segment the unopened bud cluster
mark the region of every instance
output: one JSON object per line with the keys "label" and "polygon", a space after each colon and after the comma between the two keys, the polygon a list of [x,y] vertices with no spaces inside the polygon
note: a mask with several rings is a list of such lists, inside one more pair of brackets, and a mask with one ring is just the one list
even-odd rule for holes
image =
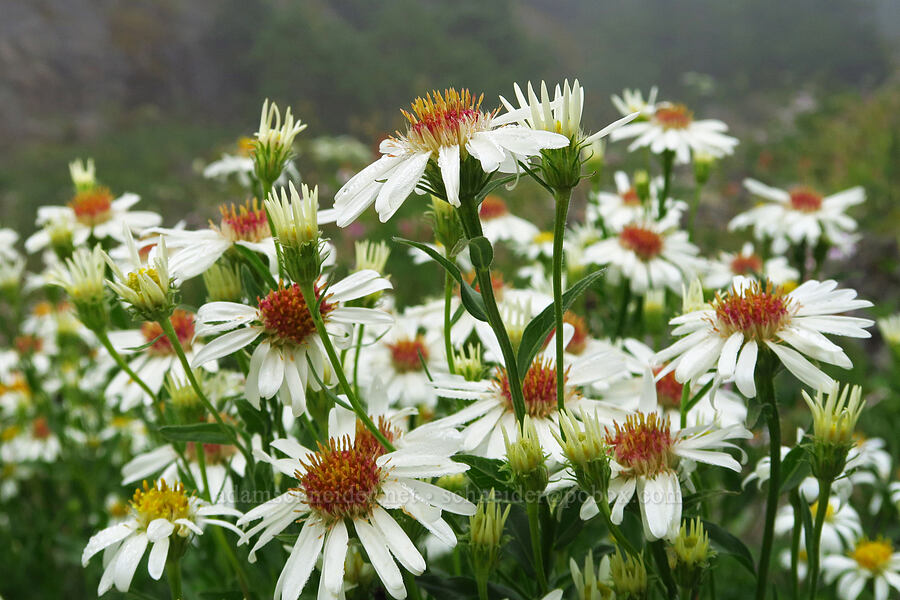
{"label": "unopened bud cluster", "polygon": [[834,480],[843,472],[848,454],[854,443],[853,434],[859,417],[865,405],[860,386],[845,385],[842,389],[837,384],[827,393],[819,391],[814,399],[804,390],[803,397],[810,409],[813,419],[813,430],[811,444],[807,446],[810,453],[813,474],[820,479]]}
{"label": "unopened bud cluster", "polygon": [[697,589],[701,582],[704,572],[709,568],[711,559],[715,556],[715,552],[711,549],[708,535],[700,519],[697,518],[691,521],[682,523],[679,532],[672,545],[675,558],[674,575],[678,583],[683,589],[692,590]]}
{"label": "unopened bud cluster", "polygon": [[108,310],[105,295],[105,265],[104,254],[99,245],[90,250],[81,247],[61,265],[51,272],[49,282],[64,289],[75,307],[80,321],[91,331],[100,331],[106,328],[108,320]]}
{"label": "unopened bud cluster", "polygon": [[289,107],[285,110],[283,122],[278,107],[267,100],[263,104],[258,131],[256,132],[251,153],[254,163],[254,169],[258,179],[270,185],[279,178],[287,162],[293,155],[293,143],[295,136],[306,128],[299,120],[295,121]]}
{"label": "unopened bud cluster", "polygon": [[518,439],[510,440],[505,428],[503,431],[508,467],[520,491],[525,494],[545,491],[549,478],[549,473],[546,464],[546,458],[541,445],[533,422],[530,417],[525,415],[521,428],[517,427]]}
{"label": "unopened bud cluster", "polygon": [[560,431],[553,430],[553,434],[559,443],[568,464],[572,469],[579,487],[591,495],[605,497],[608,487],[610,477],[609,454],[605,439],[604,429],[596,415],[581,413],[581,423],[571,411],[563,410],[560,414]]}
{"label": "unopened bud cluster", "polygon": [[648,576],[642,557],[623,554],[620,549],[616,547],[616,552],[610,557],[610,572],[617,600],[645,600],[648,596]]}
{"label": "unopened bud cluster", "polygon": [[266,210],[272,224],[277,242],[281,249],[284,270],[293,281],[304,283],[313,282],[319,277],[322,265],[321,242],[318,226],[318,187],[311,189],[303,183],[299,194],[293,183],[289,183],[289,189],[281,188],[280,197],[277,191],[273,191],[265,201]]}

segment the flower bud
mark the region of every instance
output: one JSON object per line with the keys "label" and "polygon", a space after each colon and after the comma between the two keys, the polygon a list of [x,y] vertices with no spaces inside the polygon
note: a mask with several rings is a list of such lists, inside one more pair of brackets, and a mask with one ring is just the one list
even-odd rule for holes
{"label": "flower bud", "polygon": [[207,292],[207,300],[210,302],[217,301],[240,302],[243,294],[243,285],[239,268],[236,264],[234,266],[217,262],[203,273],[203,279]]}
{"label": "flower bud", "polygon": [[610,558],[610,571],[617,600],[645,600],[647,596],[647,573],[642,556],[635,557],[628,555],[623,555],[620,549],[616,546],[616,551]]}
{"label": "flower bud", "polygon": [[456,369],[456,373],[460,375],[467,381],[473,382],[482,380],[487,370],[482,358],[482,352],[480,346],[469,344],[459,353],[454,353],[454,364]]}
{"label": "flower bud", "polygon": [[584,570],[582,571],[574,559],[570,558],[570,571],[573,579],[577,600],[612,600],[614,593],[610,585],[610,561],[608,555],[602,559],[599,567],[595,567],[592,550],[585,555]]}
{"label": "flower bud", "polygon": [[95,171],[95,165],[93,159],[89,158],[84,162],[79,158],[69,163],[68,165],[71,178],[77,193],[91,190],[96,186]]}
{"label": "flower bud", "polygon": [[[372,270],[384,276],[385,267],[391,251],[384,241],[374,242],[364,240],[355,242],[355,252],[356,258],[354,272],[365,270]],[[351,301],[349,305],[373,308],[384,293],[383,290],[378,290],[361,298]],[[385,275],[386,280],[390,277]]]}
{"label": "flower bud", "polygon": [[108,310],[105,294],[104,280],[105,276],[105,265],[104,254],[99,245],[90,250],[80,248],[61,265],[52,270],[49,275],[49,284],[64,288],[75,308],[79,319],[90,331],[101,331],[106,328],[108,321]]}
{"label": "flower bud", "polygon": [[307,127],[297,119],[296,123],[289,108],[285,111],[283,123],[277,106],[266,99],[263,104],[258,131],[256,132],[251,153],[254,163],[254,169],[257,177],[260,181],[271,185],[279,178],[287,162],[293,155],[293,143],[295,136]]}
{"label": "flower bud", "polygon": [[665,328],[665,302],[666,292],[664,288],[658,289],[651,289],[646,292],[644,296],[644,301],[643,314],[646,328],[649,333],[661,333]]}
{"label": "flower bud", "polygon": [[489,496],[478,503],[475,514],[469,518],[470,530],[470,547],[473,566],[476,570],[481,569],[488,571],[494,567],[499,559],[500,551],[503,544],[503,532],[506,520],[509,514],[511,505],[507,505],[505,510],[501,510],[500,504],[494,499],[494,491],[492,490]]}
{"label": "flower bud", "polygon": [[703,152],[696,152],[693,156],[693,163],[695,180],[698,185],[704,185],[708,180],[713,167],[715,166],[716,159],[713,155]]}
{"label": "flower bud", "polygon": [[575,474],[579,487],[592,496],[600,495],[605,498],[610,476],[609,453],[605,440],[604,428],[600,423],[596,413],[592,415],[583,412],[579,415],[581,419],[581,424],[572,412],[564,409],[559,415],[560,431],[554,429],[552,433],[560,445],[568,463]]}
{"label": "flower bud", "polygon": [[847,385],[842,388],[836,384],[827,394],[818,391],[814,400],[805,390],[802,395],[810,409],[813,419],[813,431],[811,444],[806,447],[810,453],[813,474],[820,479],[834,480],[842,473],[846,465],[847,455],[854,444],[853,435],[857,421],[865,405],[861,393],[861,387]]}
{"label": "flower bud", "polygon": [[638,170],[634,172],[633,180],[633,184],[636,192],[642,203],[646,205],[649,201],[650,195],[650,176],[646,170]]}
{"label": "flower bud", "polygon": [[517,426],[518,439],[511,442],[504,428],[502,431],[506,448],[507,464],[519,489],[524,493],[543,492],[549,480],[549,475],[546,463],[546,458],[533,423],[530,417],[526,415],[520,430]]}
{"label": "flower bud", "polygon": [[699,586],[704,572],[710,565],[710,560],[715,556],[715,552],[711,550],[708,535],[703,526],[702,522],[699,518],[682,524],[672,546],[675,558],[674,574],[680,586],[685,589],[694,590]]}
{"label": "flower bud", "polygon": [[883,339],[891,350],[897,362],[900,363],[900,313],[898,313],[878,320],[878,327]]}
{"label": "flower bud", "polygon": [[126,243],[134,269],[126,275],[108,254],[103,255],[115,276],[116,280],[107,280],[107,284],[121,299],[130,304],[136,313],[145,320],[156,321],[170,317],[175,306],[175,290],[173,278],[169,275],[168,256],[164,237],[160,236],[156,246],[157,254],[152,260],[152,266],[143,266],[130,231],[126,226],[125,231]]}
{"label": "flower bud", "polygon": [[448,258],[453,258],[460,242],[464,236],[461,220],[456,210],[452,205],[436,196],[432,196],[431,208],[429,212],[436,242],[443,247]]}
{"label": "flower bud", "polygon": [[690,283],[689,287],[685,288],[682,284],[682,314],[686,314],[692,312],[703,309],[707,304],[704,299],[703,289],[700,280],[695,278]]}
{"label": "flower bud", "polygon": [[318,187],[311,189],[303,183],[299,194],[293,183],[289,183],[289,191],[282,187],[280,197],[274,189],[265,202],[265,206],[275,232],[276,242],[281,248],[283,265],[285,270],[292,280],[302,283],[311,283],[319,277],[323,260],[321,256],[320,247],[321,243],[318,226]]}
{"label": "flower bud", "polygon": [[62,218],[55,218],[47,223],[44,227],[49,237],[50,243],[50,247],[61,261],[71,257],[74,250],[74,235],[71,222]]}
{"label": "flower bud", "polygon": [[[186,376],[180,376],[171,371],[167,374],[164,384],[174,411],[180,422],[188,424],[203,421],[206,414],[206,410],[195,390]],[[204,388],[204,376],[200,370],[194,370],[194,375],[201,388]]]}

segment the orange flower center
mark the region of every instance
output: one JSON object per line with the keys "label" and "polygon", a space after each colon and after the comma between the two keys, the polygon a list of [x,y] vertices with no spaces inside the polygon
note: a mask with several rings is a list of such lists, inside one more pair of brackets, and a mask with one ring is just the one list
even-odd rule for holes
{"label": "orange flower center", "polygon": [[[526,411],[529,416],[536,418],[545,418],[557,410],[556,377],[555,362],[550,359],[537,359],[531,366],[526,374],[522,385]],[[494,380],[494,385],[500,395],[507,410],[513,411],[508,375],[505,369],[499,369]],[[567,399],[570,395],[570,391],[566,389]]]}
{"label": "orange flower center", "polygon": [[[214,444],[201,444],[206,464],[210,465],[223,464],[229,460],[236,452],[236,448],[230,445]],[[195,460],[197,456],[197,443],[193,442],[188,442],[186,446],[186,455],[189,460]]]}
{"label": "orange flower center", "polygon": [[429,352],[422,335],[418,335],[414,338],[401,339],[394,343],[386,345],[390,349],[392,363],[395,370],[400,373],[404,373],[418,371],[422,371],[422,361],[427,361],[429,356]]}
{"label": "orange flower center", "polygon": [[78,222],[84,225],[91,227],[108,221],[111,215],[111,205],[113,197],[109,189],[105,187],[96,187],[92,189],[77,193],[69,203],[69,206],[73,211]]}
{"label": "orange flower center", "polygon": [[771,340],[775,335],[790,319],[792,311],[791,300],[780,287],[775,287],[770,281],[762,284],[753,280],[739,293],[734,287],[724,296],[717,293],[712,303],[716,314],[716,327],[724,337],[740,331],[747,337],[760,341]]}
{"label": "orange flower center", "polygon": [[621,194],[622,203],[628,206],[640,206],[642,202],[635,188],[633,186]]}
{"label": "orange flower center", "polygon": [[[175,351],[169,339],[165,335],[159,323],[149,321],[142,324],[141,331],[147,343],[154,342],[146,351],[154,355],[161,356],[173,355]],[[177,308],[170,317],[170,321],[180,343],[185,350],[190,350],[194,335],[194,317],[192,313]]]}
{"label": "orange flower center", "polygon": [[614,431],[607,430],[607,442],[614,451],[616,461],[635,475],[653,476],[668,471],[675,466],[677,458],[673,451],[674,439],[671,434],[668,420],[661,418],[655,413],[647,414],[638,412],[627,417],[624,425],[614,424]]}
{"label": "orange flower center", "polygon": [[[258,300],[260,319],[267,332],[276,342],[300,345],[304,343],[308,336],[315,333],[315,324],[302,295],[299,285],[295,284],[285,288],[280,284],[278,289],[272,291],[264,298]],[[323,318],[334,309],[335,305],[322,300],[319,304],[319,310]],[[316,295],[320,298],[320,292],[317,286]]]}
{"label": "orange flower center", "polygon": [[[347,517],[363,517],[370,514],[386,474],[376,461],[386,451],[377,439],[358,421],[355,440],[351,443],[348,436],[341,439],[330,438],[327,446],[320,444],[318,451],[306,457],[307,468],[305,473],[297,472],[296,476],[300,484],[296,490],[302,491],[310,508],[332,522]],[[379,418],[378,429],[392,442],[399,432],[383,418]]]}
{"label": "orange flower center", "polygon": [[730,266],[732,273],[736,275],[749,275],[762,273],[763,267],[763,262],[760,256],[753,254],[746,255],[738,254],[733,259]]}
{"label": "orange flower center", "polygon": [[45,439],[49,438],[52,432],[46,418],[42,417],[37,417],[32,423],[32,436],[36,439]]}
{"label": "orange flower center", "polygon": [[483,200],[479,209],[479,214],[482,220],[491,220],[508,214],[508,209],[504,200],[498,196],[492,195],[488,195]]}
{"label": "orange flower center", "polygon": [[258,201],[254,197],[253,201],[248,201],[238,207],[233,204],[229,206],[220,206],[221,221],[218,229],[223,236],[232,241],[243,241],[258,242],[271,235],[265,210],[259,207]]}
{"label": "orange flower center", "polygon": [[[676,409],[680,408],[683,391],[683,384],[679,383],[675,378],[674,370],[656,381],[655,385],[656,389],[658,403],[665,408]],[[654,368],[654,375],[659,373],[663,367]]]}
{"label": "orange flower center", "polygon": [[43,340],[36,336],[28,334],[24,334],[14,338],[14,344],[20,355],[29,355],[39,353],[43,347]]}
{"label": "orange flower center", "polygon": [[619,241],[621,246],[635,253],[641,260],[646,262],[657,256],[661,253],[663,245],[663,238],[657,233],[650,229],[635,225],[629,225],[624,227],[619,236]]}
{"label": "orange flower center", "polygon": [[820,194],[808,187],[798,187],[790,190],[790,205],[795,210],[803,212],[816,212],[822,207],[823,198]]}
{"label": "orange flower center", "polygon": [[677,129],[685,129],[693,122],[693,113],[683,104],[674,104],[672,105],[662,106],[655,111],[654,118],[657,123],[666,130]]}

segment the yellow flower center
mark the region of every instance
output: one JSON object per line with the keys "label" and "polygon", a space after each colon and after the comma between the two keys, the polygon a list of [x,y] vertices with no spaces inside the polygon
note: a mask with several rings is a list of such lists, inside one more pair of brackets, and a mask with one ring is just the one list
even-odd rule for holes
{"label": "yellow flower center", "polygon": [[476,132],[487,127],[485,123],[491,116],[479,110],[483,96],[476,98],[467,90],[446,89],[443,94],[437,91],[425,96],[417,98],[411,105],[412,112],[402,111],[409,124],[405,137],[398,132],[398,136],[420,151],[438,152],[441,147],[458,145],[462,151],[470,137]]}
{"label": "yellow flower center", "polygon": [[882,539],[871,541],[864,539],[857,543],[856,547],[851,554],[851,557],[863,568],[875,574],[879,573],[886,567],[890,560],[893,553],[892,547],[890,543]]}
{"label": "yellow flower center", "polygon": [[138,520],[142,528],[146,528],[155,519],[162,518],[173,522],[178,519],[190,517],[190,506],[189,497],[186,493],[182,483],[178,483],[170,489],[164,480],[158,480],[151,487],[145,480],[142,488],[138,488],[132,497],[131,504],[137,515]]}
{"label": "yellow flower center", "polygon": [[141,280],[141,276],[146,275],[161,288],[165,287],[161,283],[157,270],[151,268],[142,267],[134,272],[130,272],[127,277],[126,285],[136,293],[141,295],[143,292],[143,286]]}

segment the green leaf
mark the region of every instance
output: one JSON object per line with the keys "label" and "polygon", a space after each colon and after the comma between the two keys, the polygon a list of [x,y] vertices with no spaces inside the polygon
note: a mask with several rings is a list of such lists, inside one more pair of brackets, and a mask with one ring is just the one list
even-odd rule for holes
{"label": "green leaf", "polygon": [[143,344],[139,346],[125,348],[124,350],[135,352],[141,351],[151,347],[161,338],[165,337],[165,333],[161,333],[161,334],[157,336],[150,341]]}
{"label": "green leaf", "polygon": [[268,286],[271,289],[277,289],[277,283],[267,268],[256,253],[248,248],[235,243],[232,247],[237,250],[246,261]]}
{"label": "green leaf", "polygon": [[452,457],[454,461],[469,465],[470,469],[465,473],[470,481],[481,490],[488,491],[492,489],[509,493],[515,492],[508,482],[506,474],[502,470],[504,461],[465,454],[459,454]]}
{"label": "green leaf", "polygon": [[753,575],[756,574],[754,561],[751,552],[742,541],[718,525],[709,521],[704,520],[703,525],[714,545],[721,551],[732,556]]}
{"label": "green leaf", "polygon": [[808,460],[806,449],[802,446],[798,445],[789,451],[782,461],[781,468],[781,483],[780,494],[783,494],[797,487],[811,472],[811,466]]}
{"label": "green leaf", "polygon": [[160,427],[159,431],[162,436],[169,441],[182,442],[197,442],[207,444],[230,444],[231,440],[218,423],[197,423],[186,425],[169,425]]}
{"label": "green leaf", "polygon": [[[517,357],[517,365],[520,374],[524,375],[554,327],[554,305],[550,304],[528,324],[523,334],[519,347]],[[605,272],[601,269],[586,276],[570,287],[562,296],[562,308],[565,312],[578,297],[583,293]]]}
{"label": "green leaf", "polygon": [[253,274],[252,270],[245,264],[240,266],[241,279],[242,281],[244,290],[250,298],[264,297],[267,294]]}
{"label": "green leaf", "polygon": [[235,406],[249,433],[265,433],[266,429],[266,424],[259,410],[255,409],[247,400],[242,398],[234,401]]}
{"label": "green leaf", "polygon": [[468,244],[472,263],[475,268],[489,268],[493,260],[494,255],[492,246],[489,240],[483,236],[479,236],[469,240]]}
{"label": "green leaf", "polygon": [[[422,575],[415,578],[417,584],[437,600],[468,600],[477,597],[478,592],[475,579],[470,577],[449,577],[437,575]],[[511,600],[523,600],[522,596],[513,589],[488,581],[489,598],[507,598]]]}
{"label": "green leaf", "polygon": [[472,316],[479,320],[487,322],[487,318],[483,301],[479,293],[467,282],[463,278],[459,268],[454,263],[426,244],[394,236],[393,241],[416,248],[424,252],[446,270],[457,282],[460,286],[460,295],[463,304]]}

